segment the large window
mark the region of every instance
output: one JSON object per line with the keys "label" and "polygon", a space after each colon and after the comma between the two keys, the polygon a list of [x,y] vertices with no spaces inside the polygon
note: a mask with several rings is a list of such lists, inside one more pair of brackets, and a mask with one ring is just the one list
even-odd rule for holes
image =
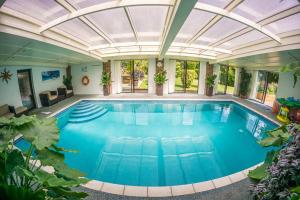
{"label": "large window", "polygon": [[276,97],[278,82],[278,77],[279,77],[278,73],[263,71],[259,71],[258,74],[257,81],[256,85],[257,85],[255,97],[256,100],[264,104],[269,106],[273,106],[273,102],[275,101]]}
{"label": "large window", "polygon": [[176,72],[175,77],[176,75],[175,88],[175,92],[190,93],[197,93],[198,91],[199,70],[200,63],[196,61],[176,61]]}
{"label": "large window", "polygon": [[133,93],[131,92],[142,93],[147,93],[148,89],[148,60],[123,60],[125,61],[121,61],[121,70],[122,88],[122,92],[126,92]]}
{"label": "large window", "polygon": [[220,68],[219,80],[218,82],[217,89],[217,93],[220,94],[233,94],[234,90],[235,71],[234,67],[228,66],[221,65]]}

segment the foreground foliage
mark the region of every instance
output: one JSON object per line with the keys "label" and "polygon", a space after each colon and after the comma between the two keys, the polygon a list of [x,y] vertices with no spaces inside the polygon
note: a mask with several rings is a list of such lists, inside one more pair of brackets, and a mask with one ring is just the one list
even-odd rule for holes
{"label": "foreground foliage", "polygon": [[282,199],[291,200],[300,200],[300,125],[291,124],[268,132],[269,137],[266,138],[260,142],[261,145],[266,147],[273,146],[277,147],[281,147],[280,149],[271,151],[268,155],[263,165],[250,172],[248,176],[253,180],[257,181],[257,184],[252,186],[253,199],[268,200]]}
{"label": "foreground foliage", "polygon": [[[21,116],[23,117],[9,119],[0,117],[0,199],[14,199],[18,200],[27,199],[81,199],[87,196],[87,194],[79,192],[72,191],[71,188],[87,182],[87,179],[83,178],[83,174],[73,169],[68,168],[68,166],[64,164],[64,156],[63,154],[66,150],[56,146],[59,138],[59,131],[56,125],[56,119],[47,119],[41,120],[33,116]],[[27,152],[23,152],[13,147],[14,139],[19,133],[22,133],[23,138],[31,143],[30,147]],[[51,169],[52,173],[45,172],[45,166]]]}

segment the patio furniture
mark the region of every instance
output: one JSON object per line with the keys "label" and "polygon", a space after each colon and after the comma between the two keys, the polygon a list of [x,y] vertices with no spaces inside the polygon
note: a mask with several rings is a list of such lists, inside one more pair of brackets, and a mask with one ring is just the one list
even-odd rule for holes
{"label": "patio furniture", "polygon": [[57,91],[44,91],[44,92],[39,93],[40,99],[42,106],[46,106],[47,107],[52,105],[58,102],[61,98],[58,97]]}
{"label": "patio furniture", "polygon": [[16,115],[12,112],[11,111],[9,105],[5,104],[5,105],[0,106],[0,117],[4,117],[11,118],[15,116]]}
{"label": "patio furniture", "polygon": [[63,87],[59,87],[61,88],[57,88],[58,94],[58,96],[63,96],[64,98],[68,98],[74,95],[73,90],[67,90],[67,88]]}
{"label": "patio furniture", "polygon": [[23,106],[21,106],[16,108],[13,106],[9,106],[11,112],[15,114],[16,117],[19,117],[24,114],[25,116],[28,112],[28,108]]}

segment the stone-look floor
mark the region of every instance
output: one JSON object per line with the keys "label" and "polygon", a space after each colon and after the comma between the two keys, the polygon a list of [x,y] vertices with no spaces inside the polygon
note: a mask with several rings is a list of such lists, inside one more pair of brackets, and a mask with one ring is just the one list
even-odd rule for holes
{"label": "stone-look floor", "polygon": [[[227,186],[204,192],[181,196],[172,197],[156,198],[144,197],[146,198],[138,197],[132,197],[115,195],[93,190],[82,187],[76,188],[74,189],[77,190],[86,192],[90,195],[85,199],[90,200],[118,200],[122,199],[127,200],[144,200],[148,199],[177,200],[247,200],[252,198],[249,191],[250,183],[250,179],[245,179],[241,181]],[[46,115],[41,112],[49,112],[53,113],[58,111],[67,106],[81,99],[114,99],[122,99],[120,100],[129,99],[174,99],[178,100],[199,99],[233,99],[267,116],[272,119],[276,120],[275,116],[271,112],[270,108],[263,105],[258,104],[254,102],[234,97],[230,95],[217,95],[212,97],[208,97],[203,95],[183,94],[175,94],[167,95],[160,97],[155,95],[143,94],[119,94],[106,97],[99,95],[77,95],[62,101],[50,107],[46,107],[33,110],[30,114],[35,114],[40,117],[46,117],[50,115]]]}

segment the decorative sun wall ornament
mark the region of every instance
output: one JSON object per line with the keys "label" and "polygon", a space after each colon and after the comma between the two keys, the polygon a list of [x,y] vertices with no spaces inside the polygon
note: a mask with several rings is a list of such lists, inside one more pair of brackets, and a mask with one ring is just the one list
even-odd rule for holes
{"label": "decorative sun wall ornament", "polygon": [[3,83],[5,81],[8,85],[8,80],[11,80],[11,76],[14,74],[10,73],[10,72],[8,69],[7,71],[5,67],[3,72],[1,72],[0,77],[2,80]]}

